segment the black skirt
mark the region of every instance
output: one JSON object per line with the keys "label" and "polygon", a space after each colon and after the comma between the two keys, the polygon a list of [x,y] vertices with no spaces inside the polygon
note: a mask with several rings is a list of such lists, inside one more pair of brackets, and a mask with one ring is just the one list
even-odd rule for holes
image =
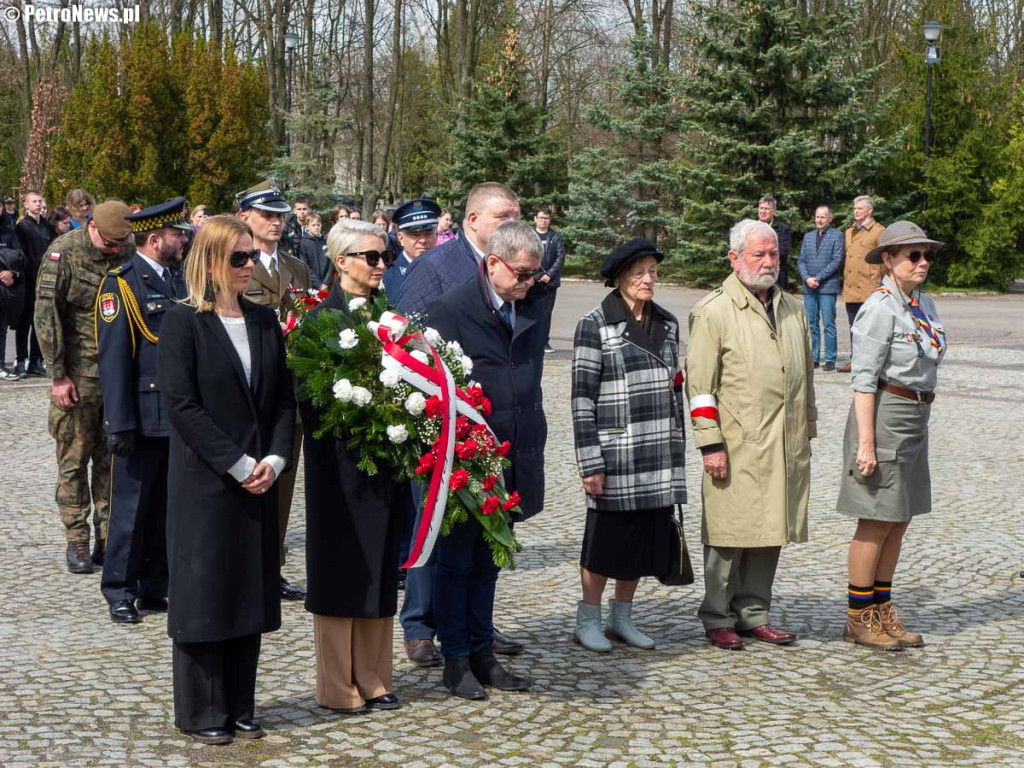
{"label": "black skirt", "polygon": [[612,579],[631,580],[668,573],[669,568],[670,550],[674,534],[672,521],[673,507],[633,511],[600,511],[588,510],[581,554],[581,566],[589,571]]}

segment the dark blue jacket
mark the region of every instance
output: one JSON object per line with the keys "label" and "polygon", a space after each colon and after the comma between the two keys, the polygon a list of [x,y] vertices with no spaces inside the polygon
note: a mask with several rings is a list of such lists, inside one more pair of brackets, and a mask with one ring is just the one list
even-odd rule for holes
{"label": "dark blue jacket", "polygon": [[96,310],[99,373],[104,405],[104,428],[109,433],[137,430],[140,434],[151,437],[169,437],[170,423],[160,391],[157,366],[157,345],[152,338],[159,338],[161,324],[166,313],[175,303],[174,299],[185,297],[184,281],[179,270],[166,269],[162,280],[137,252],[129,262],[110,271],[100,287]]}
{"label": "dark blue jacket", "polygon": [[508,440],[512,443],[511,466],[505,473],[506,489],[520,492],[524,519],[541,512],[544,504],[544,454],[547,432],[541,384],[546,336],[546,318],[544,301],[525,300],[516,304],[517,320],[514,332],[510,332],[491,302],[481,269],[477,277],[452,290],[431,304],[428,314],[429,325],[437,329],[447,341],[457,341],[473,362],[472,379],[479,383],[492,403],[492,414],[487,420],[499,440]]}
{"label": "dark blue jacket", "polygon": [[805,293],[812,291],[806,284],[807,278],[814,277],[821,283],[815,292],[822,294],[838,294],[840,290],[840,271],[843,261],[845,249],[845,241],[843,233],[830,226],[823,236],[820,247],[817,244],[817,230],[812,230],[804,235],[798,260],[798,267],[801,277],[802,288]]}
{"label": "dark blue jacket", "polygon": [[402,314],[425,313],[432,303],[452,289],[474,279],[478,272],[478,260],[463,230],[455,238],[421,255],[412,262],[398,294],[388,291],[389,299]]}
{"label": "dark blue jacket", "polygon": [[403,251],[399,255],[394,263],[385,272],[382,282],[384,290],[389,299],[389,302],[394,305],[402,290],[407,275],[412,265],[413,261],[409,259]]}

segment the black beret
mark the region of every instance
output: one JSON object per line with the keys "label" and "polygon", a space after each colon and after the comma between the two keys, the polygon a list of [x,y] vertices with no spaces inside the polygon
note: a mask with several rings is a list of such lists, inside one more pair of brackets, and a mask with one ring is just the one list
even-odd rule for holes
{"label": "black beret", "polygon": [[635,238],[617,246],[605,260],[599,273],[606,278],[605,285],[613,288],[615,278],[620,271],[630,264],[644,257],[653,256],[659,264],[664,259],[664,255],[658,251],[654,245],[642,238]]}

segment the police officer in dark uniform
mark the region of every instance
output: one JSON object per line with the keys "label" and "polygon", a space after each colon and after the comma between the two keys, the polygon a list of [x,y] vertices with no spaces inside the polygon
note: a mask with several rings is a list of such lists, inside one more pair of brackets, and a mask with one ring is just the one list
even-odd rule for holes
{"label": "police officer in dark uniform", "polygon": [[392,306],[397,304],[402,285],[413,260],[437,245],[437,229],[441,208],[435,201],[425,198],[420,198],[404,202],[396,209],[392,220],[396,227],[398,243],[402,252],[385,274],[383,281],[384,289]]}
{"label": "police officer in dark uniform", "polygon": [[186,297],[186,289],[180,266],[189,226],[184,217],[185,198],[178,197],[129,216],[137,252],[129,262],[110,271],[102,283],[96,305],[96,321],[100,380],[104,404],[104,426],[112,459],[109,517],[101,587],[114,623],[140,623],[139,611],[167,611],[167,567],[165,531],[170,423],[161,399],[157,371],[157,345],[162,319],[175,300]]}

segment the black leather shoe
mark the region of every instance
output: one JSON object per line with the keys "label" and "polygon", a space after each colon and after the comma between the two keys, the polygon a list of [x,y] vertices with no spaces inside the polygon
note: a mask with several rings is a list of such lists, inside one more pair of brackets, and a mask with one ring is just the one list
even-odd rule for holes
{"label": "black leather shoe", "polygon": [[495,629],[493,633],[492,646],[492,653],[502,655],[516,655],[521,654],[524,650],[524,645],[506,636]]}
{"label": "black leather shoe", "polygon": [[101,566],[104,564],[105,546],[105,541],[97,537],[91,556],[92,561],[95,566]]}
{"label": "black leather shoe", "polygon": [[306,596],[306,592],[300,588],[290,584],[282,575],[280,578],[280,591],[282,599],[292,601],[304,600]]}
{"label": "black leather shoe", "polygon": [[486,699],[487,695],[482,686],[471,670],[469,657],[459,656],[461,657],[446,657],[444,661],[443,683],[452,695],[469,700],[479,700]]}
{"label": "black leather shoe", "polygon": [[221,745],[230,744],[233,740],[233,736],[231,732],[225,728],[207,728],[189,732],[188,735],[195,740],[205,744],[214,745]]}
{"label": "black leather shoe", "polygon": [[141,612],[160,613],[168,611],[168,602],[166,598],[150,598],[138,598],[136,601],[136,609]]}
{"label": "black leather shoe", "polygon": [[42,363],[35,363],[28,366],[27,373],[29,376],[42,377],[46,377],[47,375],[45,367]]}
{"label": "black leather shoe", "polygon": [[89,554],[88,543],[83,541],[68,542],[66,553],[66,559],[68,571],[73,574],[89,574],[94,573],[93,562]]}
{"label": "black leather shoe", "polygon": [[401,704],[398,698],[393,693],[386,693],[386,694],[366,700],[365,704],[368,709],[375,710],[395,710],[401,708]]}
{"label": "black leather shoe", "polygon": [[125,624],[134,624],[141,623],[142,620],[135,607],[133,600],[122,600],[114,603],[110,606],[110,615],[111,619],[114,623]]}
{"label": "black leather shoe", "polygon": [[358,715],[367,713],[371,710],[364,704],[353,708],[345,708],[325,707],[325,708],[337,713],[347,715]]}
{"label": "black leather shoe", "polygon": [[482,685],[505,691],[525,691],[530,687],[531,681],[527,678],[516,675],[505,669],[496,658],[491,650],[470,654],[470,667],[473,674]]}
{"label": "black leather shoe", "polygon": [[244,718],[236,721],[234,725],[234,735],[239,738],[252,739],[257,739],[262,738],[265,734],[261,727],[259,720],[255,718]]}

